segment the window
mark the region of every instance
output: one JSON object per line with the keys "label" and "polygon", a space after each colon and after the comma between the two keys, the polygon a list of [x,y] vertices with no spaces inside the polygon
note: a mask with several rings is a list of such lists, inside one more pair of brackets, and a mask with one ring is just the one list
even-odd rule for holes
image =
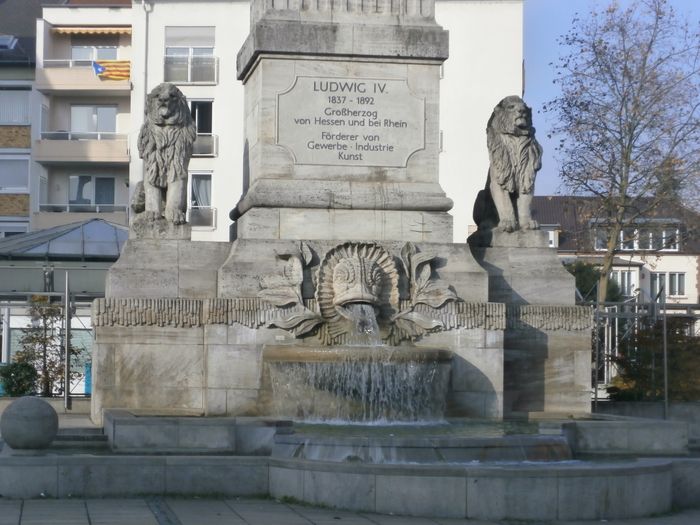
{"label": "window", "polygon": [[662,250],[673,251],[678,251],[679,247],[679,243],[678,240],[679,236],[679,232],[677,228],[665,228],[663,232]]}
{"label": "window", "polygon": [[192,116],[195,122],[198,134],[212,134],[212,111],[213,101],[206,101],[194,100],[190,102]]}
{"label": "window", "polygon": [[680,273],[672,272],[668,274],[668,296],[685,296],[685,273]]}
{"label": "window", "polygon": [[214,55],[215,27],[201,27],[171,26],[165,28],[165,69],[164,76],[166,82],[183,83],[217,83],[217,59]]}
{"label": "window", "polygon": [[4,87],[0,89],[0,125],[30,125],[30,92],[29,88],[8,88]]}
{"label": "window", "polygon": [[652,272],[650,275],[650,291],[651,299],[657,301],[659,300],[661,290],[665,288],[665,273]]}
{"label": "window", "polygon": [[607,248],[608,237],[607,232],[604,228],[598,228],[594,230],[595,239],[594,237],[594,244],[595,250],[606,250]]}
{"label": "window", "polygon": [[639,229],[637,235],[637,244],[639,250],[651,250],[653,246],[653,231],[646,229]]}
{"label": "window", "polygon": [[72,46],[71,51],[71,59],[75,61],[80,61],[91,62],[97,60],[117,60],[117,46]]}
{"label": "window", "polygon": [[190,186],[189,190],[190,198],[190,214],[189,221],[192,226],[210,227],[214,227],[214,214],[211,205],[211,185],[212,177],[211,173],[192,173],[190,177]]}
{"label": "window", "polygon": [[671,272],[667,273],[661,272],[651,273],[651,295],[653,300],[661,301],[661,295],[660,293],[663,289],[668,297],[677,296],[685,296],[685,273],[677,272]]}
{"label": "window", "polygon": [[194,100],[190,102],[192,116],[195,122],[197,132],[197,136],[193,148],[193,156],[216,156],[216,138],[212,133],[213,128],[212,123],[213,105],[213,101],[209,100]]}
{"label": "window", "polygon": [[115,203],[115,181],[114,177],[101,177],[86,175],[75,175],[69,177],[69,205],[70,211],[93,211],[95,206],[105,206],[113,207]]}
{"label": "window", "polygon": [[71,105],[71,130],[73,138],[84,139],[104,138],[100,134],[105,133],[111,137],[116,130],[116,122],[117,110],[116,106]]}
{"label": "window", "polygon": [[0,157],[0,193],[27,193],[29,190],[29,160],[26,158],[16,158]]}
{"label": "window", "polygon": [[619,249],[627,251],[631,251],[635,250],[636,231],[633,229],[623,229],[620,234],[620,244]]}
{"label": "window", "polygon": [[[655,251],[679,251],[679,230],[677,226],[665,227],[660,227],[646,226],[641,228],[626,228],[621,231],[619,237],[617,244],[617,249],[623,251],[644,251],[648,250]],[[607,229],[598,227],[594,231],[594,246],[595,250],[600,251],[607,249]]]}
{"label": "window", "polygon": [[116,60],[118,57],[118,39],[114,38],[100,38],[99,41],[93,36],[80,36],[76,35],[71,38],[71,60],[78,62],[86,62],[78,65],[90,65],[89,63],[96,60]]}
{"label": "window", "polygon": [[635,285],[634,272],[630,271],[620,271],[616,270],[611,272],[611,279],[615,281],[618,285],[620,289],[621,295],[628,297],[633,296],[636,287]]}

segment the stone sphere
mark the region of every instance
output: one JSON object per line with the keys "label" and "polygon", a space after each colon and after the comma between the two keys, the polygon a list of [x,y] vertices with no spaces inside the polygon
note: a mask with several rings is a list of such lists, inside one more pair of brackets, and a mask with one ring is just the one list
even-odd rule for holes
{"label": "stone sphere", "polygon": [[5,443],[14,449],[43,449],[48,447],[57,435],[58,429],[58,415],[52,406],[45,401],[36,397],[23,397],[9,404],[0,418],[0,433]]}

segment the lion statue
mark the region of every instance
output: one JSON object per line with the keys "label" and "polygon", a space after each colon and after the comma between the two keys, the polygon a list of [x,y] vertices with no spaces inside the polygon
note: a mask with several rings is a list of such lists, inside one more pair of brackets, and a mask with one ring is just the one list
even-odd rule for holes
{"label": "lion statue", "polygon": [[[146,100],[145,119],[138,138],[138,148],[140,157],[144,162],[143,196],[134,195],[134,203],[141,202],[137,209],[142,209],[147,220],[157,221],[164,217],[166,221],[177,225],[186,223],[188,166],[196,135],[196,128],[185,97],[177,87],[168,83],[162,83],[151,91]],[[138,185],[137,192],[142,187]]]}
{"label": "lion statue", "polygon": [[474,211],[474,219],[480,231],[496,228],[505,232],[512,232],[519,229],[530,230],[539,229],[539,224],[531,217],[531,205],[536,174],[541,168],[542,148],[535,138],[535,129],[532,125],[532,111],[519,96],[509,96],[498,102],[487,124],[487,142],[490,164],[486,186],[478,195]]}

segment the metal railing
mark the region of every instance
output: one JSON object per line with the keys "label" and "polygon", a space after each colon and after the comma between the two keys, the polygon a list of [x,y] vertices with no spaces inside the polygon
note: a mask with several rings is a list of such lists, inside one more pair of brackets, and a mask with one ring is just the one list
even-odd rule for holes
{"label": "metal railing", "polygon": [[114,141],[118,140],[125,141],[127,140],[127,135],[114,132],[79,132],[59,130],[57,131],[41,132],[41,140],[103,140]]}
{"label": "metal railing", "polygon": [[62,68],[85,67],[92,67],[93,60],[81,59],[77,60],[67,59],[45,59],[43,62],[44,68]]}
{"label": "metal railing", "polygon": [[39,204],[39,212],[62,212],[85,213],[104,213],[127,212],[128,205],[98,204]]}
{"label": "metal railing", "polygon": [[164,81],[179,84],[187,83],[196,84],[214,84],[218,83],[218,57],[212,56],[170,56],[166,55],[164,58]]}
{"label": "metal railing", "polygon": [[[43,59],[43,68],[91,68],[93,63],[94,62],[109,61],[113,61],[118,59],[47,59]],[[127,60],[119,60],[121,62],[130,62]]]}
{"label": "metal railing", "polygon": [[192,227],[207,227],[214,228],[216,225],[216,208],[208,206],[191,206],[188,211],[189,215],[189,222]]}
{"label": "metal railing", "polygon": [[218,136],[211,134],[197,134],[193,147],[192,156],[201,157],[215,157],[218,153]]}

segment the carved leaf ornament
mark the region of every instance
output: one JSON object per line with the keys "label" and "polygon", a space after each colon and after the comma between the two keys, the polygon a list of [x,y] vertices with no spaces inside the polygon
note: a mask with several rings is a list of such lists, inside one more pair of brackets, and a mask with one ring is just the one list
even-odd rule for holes
{"label": "carved leaf ornament", "polygon": [[434,330],[445,329],[445,324],[439,317],[439,311],[430,316],[414,310],[417,304],[425,304],[433,309],[437,310],[448,302],[459,300],[448,284],[433,276],[433,263],[438,256],[429,252],[419,252],[416,246],[408,241],[401,251],[401,257],[408,277],[411,308],[398,313],[392,319],[395,328],[401,338],[414,339]]}
{"label": "carved leaf ornament", "polygon": [[313,258],[313,253],[307,243],[301,242],[298,251],[294,253],[277,254],[277,258],[285,261],[282,275],[262,276],[260,283],[262,288],[258,294],[260,298],[281,309],[279,318],[271,322],[269,326],[282,328],[291,332],[296,336],[302,336],[314,330],[323,320],[319,314],[307,308],[304,304],[301,291],[304,274],[304,268],[309,266]]}

